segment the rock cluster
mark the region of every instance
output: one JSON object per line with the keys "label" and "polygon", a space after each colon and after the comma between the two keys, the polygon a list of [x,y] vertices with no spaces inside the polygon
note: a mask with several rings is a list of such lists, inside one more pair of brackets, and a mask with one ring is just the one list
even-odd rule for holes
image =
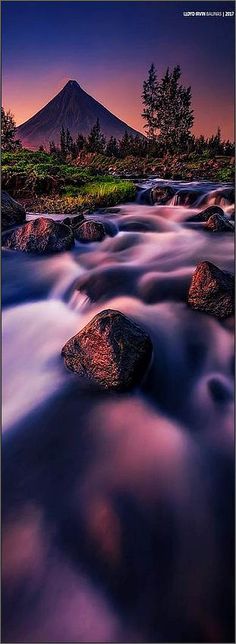
{"label": "rock cluster", "polygon": [[234,310],[234,276],[230,273],[222,270],[209,261],[203,261],[197,265],[196,269],[193,275],[188,295],[188,304],[194,309],[208,313],[222,319],[232,315]]}
{"label": "rock cluster", "polygon": [[86,377],[101,388],[125,392],[141,382],[150,363],[152,352],[152,343],[148,333],[119,311],[107,309],[99,313],[80,331],[66,343],[62,350],[65,364],[71,371]]}

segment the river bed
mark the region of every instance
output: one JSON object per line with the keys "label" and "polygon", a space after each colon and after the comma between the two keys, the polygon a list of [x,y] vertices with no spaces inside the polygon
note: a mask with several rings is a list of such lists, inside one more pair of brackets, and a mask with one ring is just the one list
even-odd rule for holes
{"label": "river bed", "polygon": [[[233,272],[234,262],[233,234],[206,232],[200,222],[188,221],[202,208],[217,202],[229,217],[234,209],[226,197],[216,197],[225,185],[207,183],[159,182],[152,178],[140,187],[138,202],[90,216],[111,223],[111,234],[101,243],[84,244],[77,242],[72,251],[48,257],[37,257],[7,250],[2,252],[3,361],[3,640],[10,642],[93,642],[233,642],[234,480],[233,375],[234,339],[231,320],[223,321],[188,308],[187,294],[192,275],[198,262],[208,260],[223,269]],[[97,313],[107,308],[120,310],[150,332],[154,348],[152,364],[140,387],[128,394],[103,393],[94,389],[89,383],[66,370],[60,354],[63,345]],[[158,184],[197,193],[190,206],[174,196],[167,205],[148,205],[143,197],[145,190]]]}

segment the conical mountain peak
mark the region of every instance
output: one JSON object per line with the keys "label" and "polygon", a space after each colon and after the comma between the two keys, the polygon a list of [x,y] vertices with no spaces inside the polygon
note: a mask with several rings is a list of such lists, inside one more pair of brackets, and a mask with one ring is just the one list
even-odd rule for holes
{"label": "conical mountain peak", "polygon": [[62,126],[69,130],[73,139],[77,138],[79,133],[87,137],[98,118],[103,133],[107,139],[112,136],[120,140],[123,136],[126,129],[128,133],[135,135],[140,134],[132,128],[115,116],[99,102],[83,90],[76,80],[69,80],[60,92],[44,107],[26,122],[17,128],[17,135],[24,146],[32,149],[36,149],[42,145],[48,150],[50,141],[54,141],[55,145],[60,142],[60,133]]}
{"label": "conical mountain peak", "polygon": [[67,88],[80,88],[80,87],[79,83],[75,80],[69,80],[64,87],[64,89]]}

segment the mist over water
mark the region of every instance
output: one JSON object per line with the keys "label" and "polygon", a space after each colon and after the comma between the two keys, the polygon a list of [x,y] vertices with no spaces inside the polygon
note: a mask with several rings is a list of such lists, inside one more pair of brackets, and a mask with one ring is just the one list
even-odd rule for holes
{"label": "mist over water", "polygon": [[[233,273],[233,234],[207,233],[194,217],[202,209],[215,203],[223,208],[228,218],[233,212],[228,184],[166,182],[152,179],[141,186],[137,203],[119,206],[119,210],[90,216],[105,222],[111,233],[101,243],[79,244],[71,252],[40,258],[8,250],[3,251],[3,532],[3,640],[9,642],[72,641],[141,642],[233,642],[234,491],[233,375],[234,341],[231,320],[221,321],[191,309],[185,304],[191,277],[198,262],[208,260]],[[66,370],[60,355],[62,346],[97,313],[107,308],[118,309],[149,331],[154,347],[153,360],[141,386],[129,394],[116,394],[98,391],[83,379]],[[178,189],[167,205],[158,206],[146,204],[145,190],[157,185],[167,184]]]}

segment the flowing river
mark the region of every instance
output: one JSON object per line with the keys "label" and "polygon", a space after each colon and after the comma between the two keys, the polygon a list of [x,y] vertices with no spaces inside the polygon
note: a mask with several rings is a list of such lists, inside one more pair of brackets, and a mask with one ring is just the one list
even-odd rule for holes
{"label": "flowing river", "polygon": [[[233,234],[209,233],[193,217],[200,210],[217,202],[230,218],[233,209],[227,184],[166,182],[151,179],[140,186],[137,202],[91,216],[109,224],[110,235],[101,243],[76,244],[72,251],[46,257],[38,257],[4,249],[2,254],[3,352],[3,535],[3,640],[10,642],[233,642],[234,488],[233,377],[234,339],[231,319],[222,321],[189,308],[186,299],[191,277],[199,261],[208,260],[220,267],[233,272]],[[60,354],[63,345],[97,313],[107,308],[120,310],[149,331],[154,347],[153,361],[141,387],[128,394],[117,394],[97,391],[86,381],[66,370]],[[171,186],[175,193],[167,205],[148,205],[146,197],[150,186]]]}

